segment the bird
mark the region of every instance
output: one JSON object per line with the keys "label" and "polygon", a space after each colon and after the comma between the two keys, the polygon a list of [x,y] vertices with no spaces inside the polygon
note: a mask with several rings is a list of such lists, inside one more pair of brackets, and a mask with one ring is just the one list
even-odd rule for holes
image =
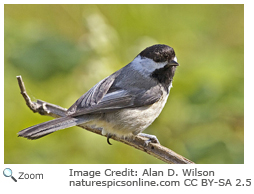
{"label": "bird", "polygon": [[179,65],[173,48],[164,44],[156,44],[146,48],[137,55],[130,63],[99,82],[79,98],[67,111],[65,116],[29,127],[18,132],[18,136],[30,139],[38,139],[59,130],[71,127],[78,125],[82,125],[86,127],[95,127],[102,128],[102,135],[107,136],[107,142],[111,145],[109,140],[112,136],[123,137],[135,137],[139,135],[147,138],[149,142],[160,143],[155,135],[141,133],[159,116],[167,101],[176,69]]}

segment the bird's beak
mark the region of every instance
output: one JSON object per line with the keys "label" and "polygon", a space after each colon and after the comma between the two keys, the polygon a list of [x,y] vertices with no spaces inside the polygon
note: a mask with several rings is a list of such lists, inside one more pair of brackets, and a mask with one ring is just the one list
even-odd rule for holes
{"label": "bird's beak", "polygon": [[172,60],[167,64],[170,66],[179,66],[179,63],[175,62],[177,61]]}

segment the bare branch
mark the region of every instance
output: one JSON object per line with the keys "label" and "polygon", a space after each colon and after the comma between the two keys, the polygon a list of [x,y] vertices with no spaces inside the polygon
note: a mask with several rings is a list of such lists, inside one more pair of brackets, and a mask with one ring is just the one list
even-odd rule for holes
{"label": "bare branch", "polygon": [[[134,137],[136,138],[127,138],[129,139],[119,138],[113,135],[111,138],[117,141],[124,143],[137,149],[145,152],[167,163],[176,164],[194,164],[193,162],[189,160],[169,149],[157,143],[149,143],[148,146],[144,144],[147,139],[138,135]],[[26,102],[27,106],[35,113],[37,112],[42,115],[47,115],[56,118],[65,116],[65,114],[67,109],[65,109],[59,106],[45,102],[41,100],[37,100],[36,102],[32,102],[30,98],[27,94],[24,83],[21,76],[17,76],[17,78],[21,93]],[[102,135],[101,133],[102,129],[100,128],[90,128],[79,125],[79,127],[80,127],[97,134]]]}
{"label": "bare branch", "polygon": [[37,112],[38,107],[36,103],[32,102],[30,98],[27,94],[23,81],[21,76],[17,76],[18,83],[20,88],[21,93],[26,102],[27,106],[34,112]]}

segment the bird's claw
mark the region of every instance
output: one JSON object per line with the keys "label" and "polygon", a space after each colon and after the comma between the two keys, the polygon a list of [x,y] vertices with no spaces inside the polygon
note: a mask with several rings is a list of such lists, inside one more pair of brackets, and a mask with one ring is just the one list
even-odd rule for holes
{"label": "bird's claw", "polygon": [[112,145],[109,140],[112,136],[112,135],[108,133],[107,136],[107,143],[110,145]]}
{"label": "bird's claw", "polygon": [[147,138],[149,139],[145,140],[145,146],[148,146],[150,142],[151,143],[156,143],[160,144],[159,140],[158,139],[155,135],[153,135],[147,134],[143,133],[138,134],[143,137]]}

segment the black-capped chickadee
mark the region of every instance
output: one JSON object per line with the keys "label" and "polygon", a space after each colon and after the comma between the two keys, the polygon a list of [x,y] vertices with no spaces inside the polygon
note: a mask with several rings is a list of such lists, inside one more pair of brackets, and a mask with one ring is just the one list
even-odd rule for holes
{"label": "black-capped chickadee", "polygon": [[138,134],[151,139],[158,143],[156,136],[142,133],[160,114],[167,100],[172,84],[173,76],[178,65],[174,50],[169,46],[161,44],[157,44],[147,48],[137,55],[133,61],[121,69],[101,81],[80,97],[67,111],[66,116],[36,125],[25,129],[19,132],[18,135],[29,139],[37,139],[58,130],[78,125],[102,128],[102,135],[107,135],[107,140],[110,145],[109,138],[113,136],[124,137],[134,136]]}

